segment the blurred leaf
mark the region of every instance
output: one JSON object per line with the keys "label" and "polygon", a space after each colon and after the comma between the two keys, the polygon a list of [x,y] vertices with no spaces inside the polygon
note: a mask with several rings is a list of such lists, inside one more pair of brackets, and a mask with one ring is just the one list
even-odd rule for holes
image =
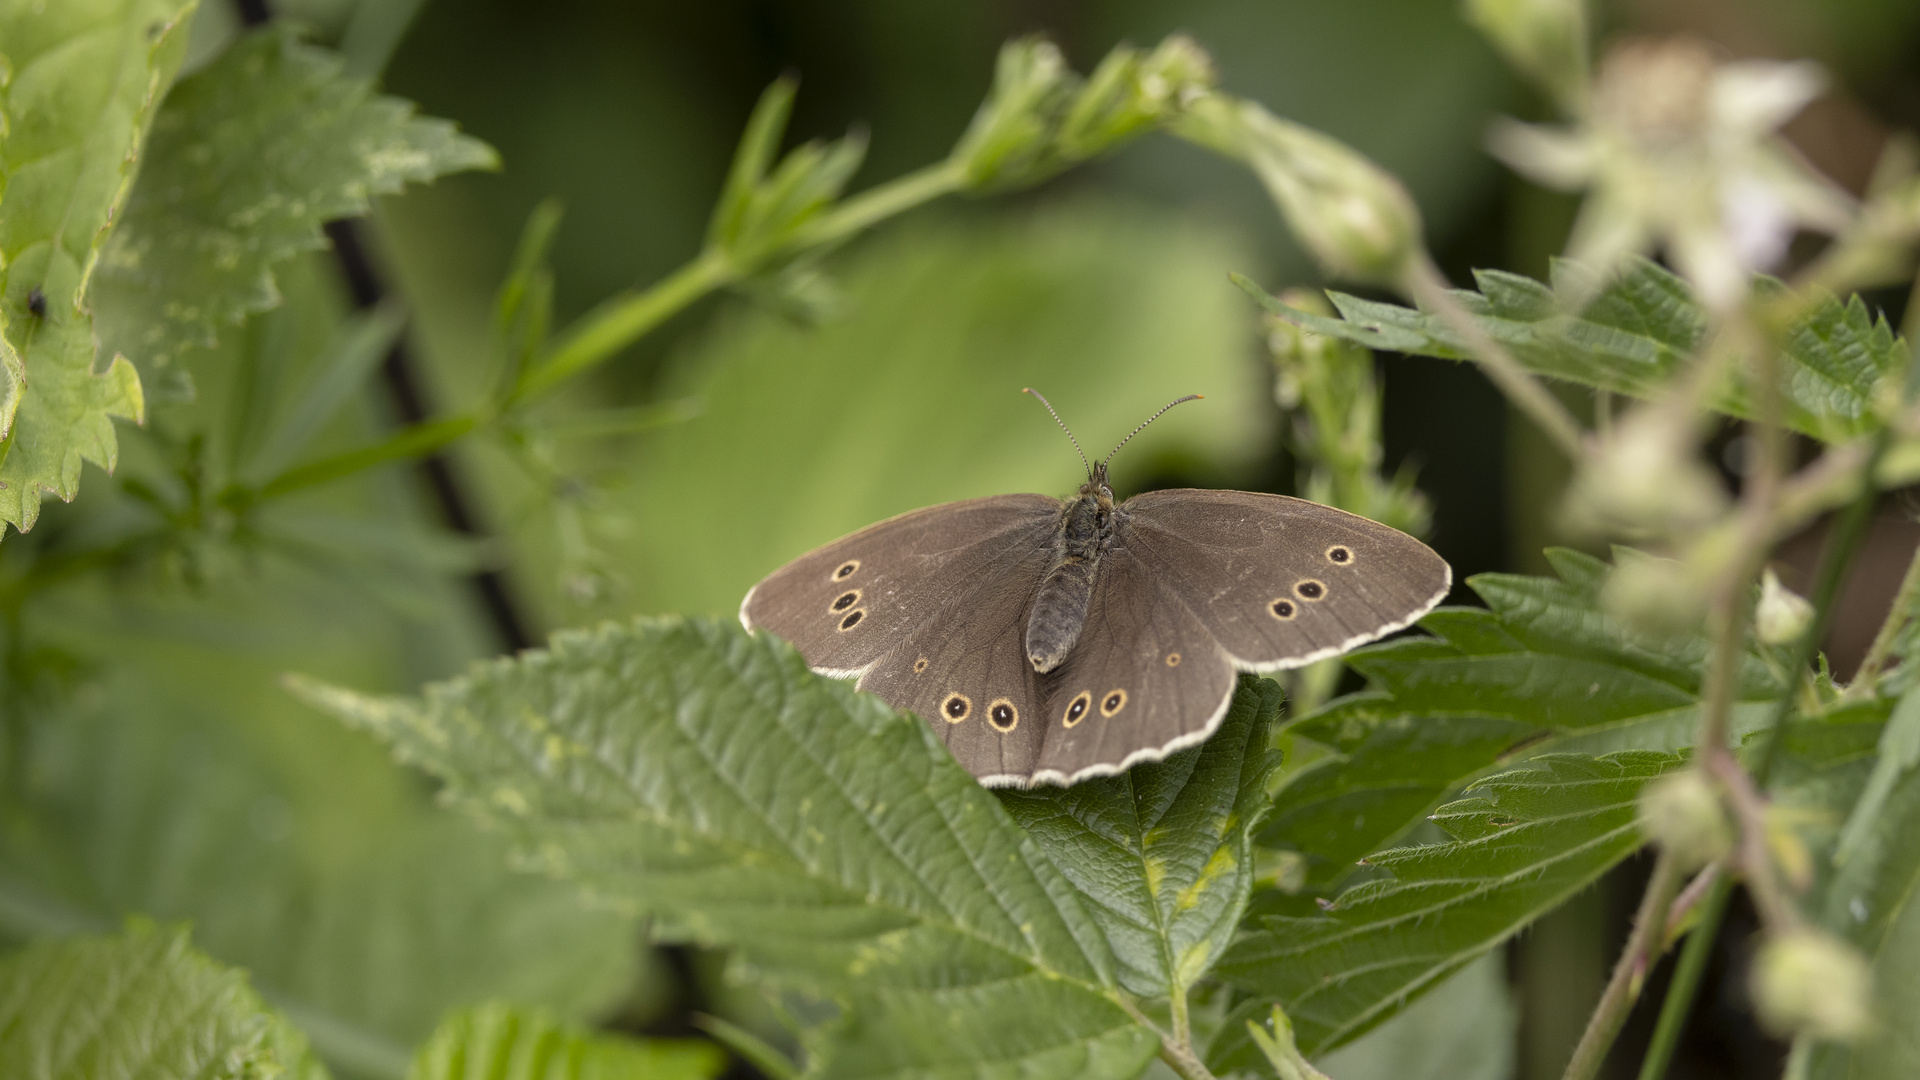
{"label": "blurred leaf", "polygon": [[816,1069],[834,1077],[1134,1076],[1154,1051],[1154,1039],[1121,1008],[1107,944],[1068,883],[993,797],[956,764],[922,722],[812,672],[788,645],[726,623],[653,620],[556,635],[551,648],[476,667],[464,678],[430,687],[425,702],[370,698],[305,682],[308,699],[394,743],[395,753],[445,780],[445,798],[505,830],[527,859],[580,881],[605,900],[650,918],[662,938],[736,946],[740,962],[768,985],[836,998],[846,1009],[840,1021],[815,1032]]}
{"label": "blurred leaf", "polygon": [[[1447,792],[1521,747],[1531,756],[1546,751],[1678,750],[1690,745],[1698,724],[1699,695],[1708,641],[1700,636],[1654,636],[1628,629],[1602,608],[1599,594],[1612,569],[1598,558],[1553,548],[1546,553],[1561,579],[1487,573],[1468,580],[1488,609],[1441,609],[1420,622],[1433,637],[1405,637],[1350,653],[1345,661],[1369,680],[1369,687],[1289,726],[1285,732],[1332,747],[1337,753],[1308,765],[1280,790],[1260,843],[1307,854],[1311,882],[1337,882],[1363,855],[1406,834]],[[1768,721],[1773,679],[1759,656],[1747,653],[1741,662],[1733,728],[1743,734]]]}
{"label": "blurred leaf", "polygon": [[[396,1077],[445,1010],[498,995],[579,1018],[597,1013],[629,985],[638,945],[631,921],[583,909],[572,887],[509,871],[503,843],[409,797],[393,767],[351,735],[270,697],[254,706],[208,690],[192,661],[174,655],[185,692],[119,668],[89,709],[29,716],[22,772],[30,781],[7,802],[0,830],[0,934],[15,938],[111,927],[128,913],[193,922],[200,945],[222,961],[250,968],[256,986],[307,1032],[323,1055],[348,1075]],[[219,668],[230,684],[251,685],[245,658],[228,649]]]}
{"label": "blurred leaf", "polygon": [[644,1040],[597,1034],[561,1025],[545,1014],[496,1003],[456,1013],[446,1018],[415,1057],[408,1080],[707,1080],[720,1074],[726,1063],[725,1054],[711,1044],[690,1040]]}
{"label": "blurred leaf", "polygon": [[83,937],[39,943],[0,960],[0,1074],[15,1080],[120,1080],[185,1077],[232,1080],[286,1076],[294,1080],[322,1080],[324,1073],[308,1056],[302,1043],[247,985],[245,973],[216,964],[190,947],[185,931],[137,925],[114,937]]}
{"label": "blurred leaf", "polygon": [[[12,75],[0,90],[0,187],[5,187],[0,222],[0,303],[5,312],[4,385],[0,385],[0,430],[7,433],[0,463],[0,524],[28,530],[37,518],[43,490],[69,501],[76,495],[83,460],[112,470],[118,450],[111,417],[143,418],[141,386],[132,366],[109,350],[106,371],[98,372],[88,282],[125,195],[158,99],[180,63],[187,35],[179,30],[194,0],[71,0],[50,6],[33,0],[0,1],[0,62]],[[27,305],[37,290],[45,315],[35,315]]]}
{"label": "blurred leaf", "polygon": [[259,428],[265,432],[264,442],[239,469],[242,481],[258,486],[286,469],[320,431],[362,387],[370,372],[385,359],[404,328],[404,314],[398,307],[386,305],[363,312],[350,313],[342,320],[326,350],[316,361],[307,382],[283,397],[280,409]]}
{"label": "blurred leaf", "polygon": [[[1566,291],[1561,279],[1585,275],[1572,264],[1556,262],[1554,287],[1503,271],[1476,271],[1481,293],[1458,293],[1485,331],[1510,349],[1517,361],[1538,374],[1644,398],[1658,396],[1706,332],[1707,321],[1683,280],[1650,261],[1635,258],[1580,316],[1563,315],[1557,294]],[[1856,296],[1843,303],[1830,297],[1787,329],[1783,343],[1786,363],[1784,423],[1804,434],[1833,443],[1877,429],[1872,404],[1881,379],[1903,369],[1910,354],[1906,344]],[[1268,310],[1300,327],[1378,349],[1460,360],[1471,355],[1461,340],[1432,314],[1335,292],[1327,294],[1344,318],[1333,319],[1298,311],[1262,294],[1257,297]],[[1753,418],[1750,390],[1736,380],[1725,388],[1712,406],[1736,417]]]}
{"label": "blurred leaf", "polygon": [[1643,843],[1635,824],[1637,793],[1647,781],[1684,764],[1682,755],[1624,751],[1596,758],[1570,754],[1548,755],[1468,787],[1465,798],[1438,809],[1433,820],[1455,838],[1449,842],[1390,849],[1370,856],[1368,862],[1387,874],[1348,889],[1317,918],[1269,917],[1233,945],[1216,970],[1217,977],[1256,996],[1230,1015],[1207,1058],[1216,1071],[1249,1066],[1258,1060],[1241,1020],[1261,1015],[1275,1001],[1288,1011],[1305,1054],[1318,1055],[1357,1037],[1598,878]]}
{"label": "blurred leaf", "polygon": [[764,91],[747,125],[709,227],[707,246],[741,267],[754,270],[796,242],[799,230],[834,202],[865,157],[866,137],[859,130],[831,144],[813,140],[789,152],[774,165],[798,85],[796,79],[780,78]]}
{"label": "blurred leaf", "polygon": [[1281,708],[1281,689],[1272,682],[1245,675],[1219,731],[1202,744],[1155,763],[1139,765],[1119,775],[1056,788],[1001,792],[1001,803],[1083,895],[1118,961],[1117,976],[1127,991],[1152,999],[1183,992],[1207,971],[1238,927],[1254,875],[1250,836],[1267,807],[1266,784],[1280,757],[1268,748],[1268,729]]}
{"label": "blurred leaf", "polygon": [[1315,1064],[1329,1076],[1344,1080],[1509,1080],[1514,1074],[1514,1053],[1518,1040],[1519,1012],[1509,989],[1502,956],[1496,953],[1483,956],[1388,1020],[1361,1037],[1321,1057]]}
{"label": "blurred leaf", "polygon": [[1907,1019],[1920,1014],[1920,897],[1920,758],[1920,690],[1909,690],[1896,706],[1880,737],[1877,758],[1840,836],[1832,882],[1825,891],[1823,922],[1872,957],[1877,991],[1874,1004],[1879,1023],[1858,1047],[1820,1046],[1808,1075],[1816,1079],[1896,1080],[1920,1072],[1920,1034]]}
{"label": "blurred leaf", "polygon": [[[947,500],[1017,491],[1069,491],[1083,479],[1079,460],[1044,410],[1019,392],[1029,385],[1045,391],[1088,447],[1110,447],[1155,409],[1186,392],[1210,395],[1157,420],[1114,461],[1120,492],[1169,467],[1251,463],[1266,447],[1259,369],[1247,362],[1251,321],[1221,272],[1238,250],[1224,235],[1198,225],[1096,203],[1064,209],[903,229],[849,254],[838,270],[849,294],[847,316],[813,330],[760,311],[735,311],[663,381],[654,398],[697,398],[702,415],[633,441],[592,522],[609,564],[629,579],[620,611],[732,614],[753,582],[805,550],[889,515]],[[510,504],[529,565],[555,565],[553,539],[533,506]],[[591,448],[580,467],[606,467],[605,449]],[[561,610],[550,621],[576,621]]]}
{"label": "blurred leaf", "polygon": [[368,82],[344,75],[337,55],[300,43],[290,27],[256,31],[173,89],[154,124],[150,155],[120,227],[101,257],[96,305],[106,346],[132,358],[151,384],[180,383],[185,375],[173,367],[188,350],[212,345],[221,329],[280,302],[273,266],[297,252],[324,246],[323,222],[367,213],[371,199],[451,172],[498,167],[491,148],[458,132],[448,121],[419,118],[406,101],[372,93]]}

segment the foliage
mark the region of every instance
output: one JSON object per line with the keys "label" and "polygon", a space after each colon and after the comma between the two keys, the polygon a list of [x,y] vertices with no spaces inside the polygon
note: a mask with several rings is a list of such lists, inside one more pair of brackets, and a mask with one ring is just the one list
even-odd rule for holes
{"label": "foliage", "polygon": [[712,1045],[599,1036],[558,1025],[548,1016],[495,1003],[449,1015],[421,1049],[409,1073],[409,1080],[692,1080],[709,1080],[720,1073],[724,1060]]}

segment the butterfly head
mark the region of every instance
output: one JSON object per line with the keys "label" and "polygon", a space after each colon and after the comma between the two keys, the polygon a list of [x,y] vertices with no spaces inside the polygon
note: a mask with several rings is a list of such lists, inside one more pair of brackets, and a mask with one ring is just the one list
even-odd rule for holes
{"label": "butterfly head", "polygon": [[1029,387],[1022,390],[1039,399],[1067,435],[1087,467],[1088,479],[1079,492],[1080,497],[1093,497],[1103,514],[1113,508],[1112,494],[1108,481],[1108,464],[1123,446],[1148,425],[1175,406],[1187,401],[1200,399],[1203,395],[1193,394],[1179,398],[1169,403],[1144,421],[1116,446],[1098,466],[1090,464],[1071,431],[1043,395]]}
{"label": "butterfly head", "polygon": [[1077,492],[1080,497],[1093,497],[1098,507],[1103,513],[1111,510],[1113,506],[1113,496],[1108,479],[1107,463],[1103,460],[1100,464],[1090,467],[1088,479]]}

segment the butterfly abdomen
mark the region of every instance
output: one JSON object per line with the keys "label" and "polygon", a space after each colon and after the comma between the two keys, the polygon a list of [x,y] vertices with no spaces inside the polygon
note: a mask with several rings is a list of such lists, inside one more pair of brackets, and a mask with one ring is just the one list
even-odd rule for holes
{"label": "butterfly abdomen", "polygon": [[1091,496],[1085,495],[1070,502],[1063,512],[1055,540],[1055,556],[1035,596],[1025,638],[1028,657],[1036,672],[1047,673],[1062,664],[1071,652],[1084,626],[1100,559],[1111,536],[1110,511]]}

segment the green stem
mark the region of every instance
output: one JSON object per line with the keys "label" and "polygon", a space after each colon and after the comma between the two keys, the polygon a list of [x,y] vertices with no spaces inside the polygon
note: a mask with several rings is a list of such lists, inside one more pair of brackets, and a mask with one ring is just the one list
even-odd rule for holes
{"label": "green stem", "polygon": [[886,219],[948,194],[962,190],[966,173],[958,162],[947,160],[923,168],[849,198],[800,229],[792,246],[803,249],[838,243]]}
{"label": "green stem", "polygon": [[1700,906],[1699,922],[1690,934],[1676,966],[1638,1080],[1662,1080],[1685,1026],[1719,928],[1731,896],[1732,887],[1728,876],[1722,874]]}
{"label": "green stem", "polygon": [[1563,1080],[1590,1080],[1597,1075],[1639,995],[1646,972],[1663,947],[1669,911],[1683,877],[1678,864],[1668,851],[1660,852],[1640,906],[1629,942],[1619,957],[1608,984],[1563,1074]]}
{"label": "green stem", "polygon": [[1872,692],[1878,679],[1879,670],[1891,655],[1900,632],[1915,613],[1916,602],[1920,600],[1920,548],[1917,548],[1889,611],[1847,691],[1847,696],[1853,697]]}
{"label": "green stem", "polygon": [[381,442],[289,469],[254,492],[239,492],[233,497],[242,503],[262,501],[335,480],[385,463],[427,455],[459,439],[491,419],[490,415],[471,413],[436,421],[430,421],[404,428]]}

